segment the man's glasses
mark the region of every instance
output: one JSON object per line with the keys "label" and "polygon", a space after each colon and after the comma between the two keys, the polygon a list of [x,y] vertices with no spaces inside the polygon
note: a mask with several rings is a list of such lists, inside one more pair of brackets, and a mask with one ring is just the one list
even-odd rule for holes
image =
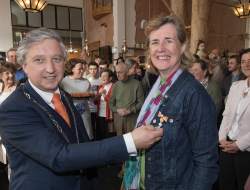
{"label": "man's glasses", "polygon": [[127,71],[127,70],[124,71],[115,73],[118,75],[121,75],[123,73]]}

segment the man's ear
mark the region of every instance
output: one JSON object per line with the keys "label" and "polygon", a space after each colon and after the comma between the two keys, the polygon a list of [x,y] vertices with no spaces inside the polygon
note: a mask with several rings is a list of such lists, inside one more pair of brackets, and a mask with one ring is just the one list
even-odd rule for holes
{"label": "man's ear", "polygon": [[22,67],[25,73],[28,74],[26,69],[27,65],[28,64],[22,64]]}

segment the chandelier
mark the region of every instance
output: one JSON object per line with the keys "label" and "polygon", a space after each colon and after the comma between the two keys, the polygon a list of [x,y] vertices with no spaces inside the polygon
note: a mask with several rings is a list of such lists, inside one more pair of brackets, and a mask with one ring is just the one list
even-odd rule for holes
{"label": "chandelier", "polygon": [[70,46],[67,50],[68,53],[73,54],[74,52],[74,48],[72,46],[72,42],[70,40]]}
{"label": "chandelier", "polygon": [[85,52],[88,57],[90,56],[90,51],[87,39],[85,40],[85,44],[84,48]]}
{"label": "chandelier", "polygon": [[250,18],[250,0],[249,1],[248,3],[242,3],[241,0],[239,0],[239,4],[236,5],[230,8],[231,11],[239,18]]}
{"label": "chandelier", "polygon": [[48,3],[47,1],[43,0],[15,0],[16,3],[25,11],[34,13],[41,12],[45,7]]}
{"label": "chandelier", "polygon": [[124,42],[121,48],[123,54],[127,53],[128,49],[127,45],[126,44],[126,39],[124,39]]}

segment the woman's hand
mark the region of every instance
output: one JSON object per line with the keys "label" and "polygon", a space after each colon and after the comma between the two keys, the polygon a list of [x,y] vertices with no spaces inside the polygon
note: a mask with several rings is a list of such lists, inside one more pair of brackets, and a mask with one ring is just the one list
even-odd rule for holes
{"label": "woman's hand", "polygon": [[105,96],[106,94],[106,90],[102,88],[102,89],[99,90],[99,94]]}
{"label": "woman's hand", "polygon": [[240,150],[236,143],[237,142],[232,142],[224,140],[222,140],[218,142],[222,145],[219,145],[222,149],[223,147],[222,151],[230,153],[238,153],[236,152]]}

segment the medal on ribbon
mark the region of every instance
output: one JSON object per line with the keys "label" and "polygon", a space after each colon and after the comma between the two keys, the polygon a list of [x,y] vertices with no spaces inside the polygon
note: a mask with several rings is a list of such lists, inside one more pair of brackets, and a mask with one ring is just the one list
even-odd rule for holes
{"label": "medal on ribbon", "polygon": [[162,125],[163,122],[167,122],[168,118],[168,117],[164,115],[159,111],[158,116],[160,118],[160,122],[158,126],[158,131]]}

